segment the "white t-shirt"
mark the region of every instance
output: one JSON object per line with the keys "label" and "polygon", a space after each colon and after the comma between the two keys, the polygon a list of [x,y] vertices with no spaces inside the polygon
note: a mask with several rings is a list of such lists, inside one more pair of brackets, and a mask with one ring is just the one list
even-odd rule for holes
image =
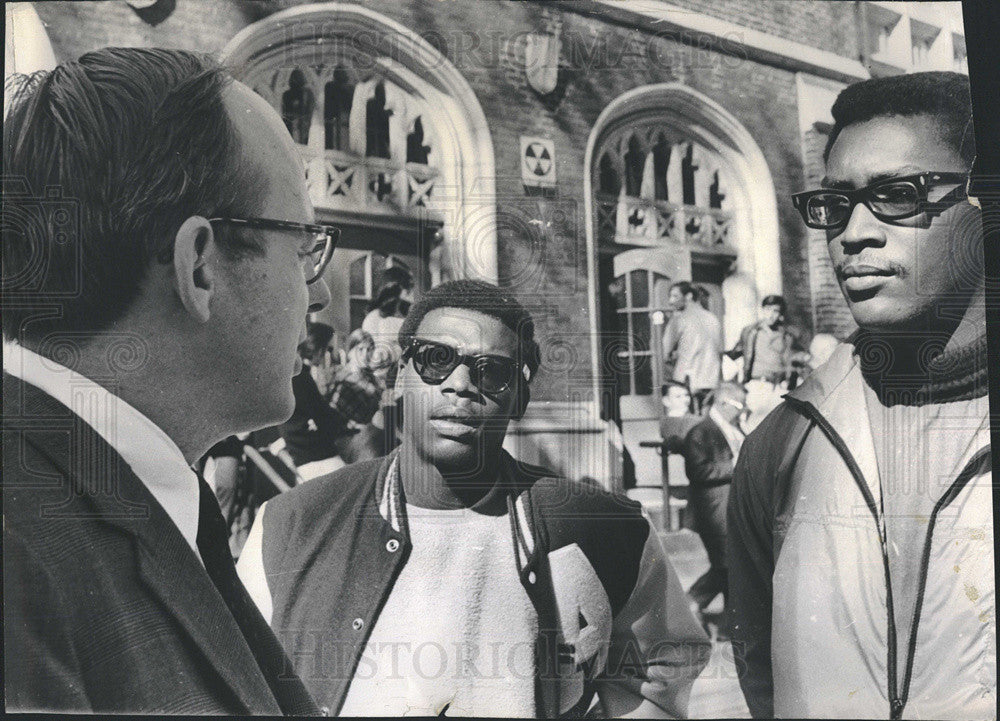
{"label": "white t-shirt", "polygon": [[372,716],[438,715],[443,709],[450,716],[534,717],[535,713],[534,644],[538,616],[518,576],[508,515],[488,516],[469,509],[431,510],[407,504],[406,515],[413,549],[375,623],[346,696],[340,715]]}

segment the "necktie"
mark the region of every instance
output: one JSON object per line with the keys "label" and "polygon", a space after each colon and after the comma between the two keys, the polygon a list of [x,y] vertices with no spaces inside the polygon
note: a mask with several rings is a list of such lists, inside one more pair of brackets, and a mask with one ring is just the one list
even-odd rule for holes
{"label": "necktie", "polygon": [[237,623],[284,715],[321,715],[299,677],[292,672],[290,662],[276,637],[258,610],[238,577],[228,543],[228,529],[215,496],[205,480],[199,475],[200,498],[198,531],[196,541],[207,572]]}

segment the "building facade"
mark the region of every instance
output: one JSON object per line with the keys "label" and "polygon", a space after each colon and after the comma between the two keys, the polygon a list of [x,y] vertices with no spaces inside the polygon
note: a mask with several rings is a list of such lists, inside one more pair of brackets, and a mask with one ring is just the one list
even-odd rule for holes
{"label": "building facade", "polygon": [[[109,0],[18,4],[45,28],[25,45],[47,45],[58,62],[107,45],[152,45],[214,52],[281,114],[300,149],[318,218],[344,227],[342,246],[326,276],[336,303],[319,316],[345,334],[359,325],[385,266],[407,265],[423,289],[449,278],[480,277],[514,288],[535,316],[544,358],[527,415],[511,430],[510,447],[521,458],[618,488],[627,469],[641,485],[659,482],[660,460],[639,442],[658,438],[659,392],[664,370],[658,341],[669,314],[666,290],[676,280],[691,280],[708,289],[710,309],[721,317],[728,347],[755,317],[762,296],[780,292],[789,302],[789,321],[805,332],[846,336],[853,328],[826,256],[825,239],[801,225],[788,196],[819,181],[832,101],[845,84],[875,75],[935,68],[965,70],[960,3],[796,2],[785,0],[676,0],[668,2],[476,2],[472,0],[367,0],[363,3],[217,0]],[[28,60],[47,54],[20,50]]]}

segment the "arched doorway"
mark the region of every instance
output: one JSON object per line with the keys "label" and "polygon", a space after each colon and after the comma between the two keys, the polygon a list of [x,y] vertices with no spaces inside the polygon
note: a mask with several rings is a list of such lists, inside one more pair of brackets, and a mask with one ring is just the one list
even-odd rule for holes
{"label": "arched doorway", "polygon": [[660,390],[667,368],[659,345],[670,311],[665,298],[671,282],[688,280],[708,290],[708,307],[722,319],[727,346],[734,343],[741,327],[755,319],[758,297],[781,292],[776,202],[770,172],[760,150],[744,127],[717,103],[678,82],[640,87],[619,97],[603,111],[590,135],[585,163],[588,256],[593,338],[592,361],[596,397],[603,399],[601,416],[620,426],[623,444],[635,467],[635,481],[640,485],[654,485],[660,481],[660,464],[654,450],[640,447],[639,442],[659,438]]}
{"label": "arched doorway", "polygon": [[465,79],[448,60],[413,31],[388,18],[356,4],[332,2],[304,5],[278,12],[242,30],[224,49],[221,60],[280,113],[300,150],[317,218],[343,227],[341,249],[326,274],[335,302],[318,316],[345,334],[358,325],[358,306],[378,284],[380,269],[403,264],[413,271],[419,291],[448,278],[477,277],[496,282],[496,236],[493,146],[483,111]]}

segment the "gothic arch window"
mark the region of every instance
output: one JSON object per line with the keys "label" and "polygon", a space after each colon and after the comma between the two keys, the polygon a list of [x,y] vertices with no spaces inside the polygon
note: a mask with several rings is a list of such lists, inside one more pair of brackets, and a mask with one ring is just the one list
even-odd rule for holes
{"label": "gothic arch window", "polygon": [[296,68],[289,75],[287,88],[282,94],[280,111],[283,119],[293,139],[298,143],[304,145],[308,144],[310,125],[315,104],[315,98],[313,92],[306,84],[305,76],[301,70]]}
{"label": "gothic arch window", "polygon": [[386,107],[386,94],[384,82],[377,82],[372,98],[367,101],[365,118],[366,128],[366,157],[390,158],[390,139],[389,120],[394,111]]}
{"label": "gothic arch window", "polygon": [[[399,253],[412,259],[419,254],[428,277],[443,280],[453,277],[478,277],[496,282],[496,211],[494,149],[485,116],[469,84],[453,64],[411,29],[356,3],[327,2],[301,5],[279,11],[245,28],[223,49],[222,58],[236,76],[265,98],[282,116],[302,156],[309,190],[319,219],[355,226],[342,235],[341,247]],[[378,37],[386,42],[359,43],[361,37]]]}
{"label": "gothic arch window", "polygon": [[432,115],[424,99],[372,71],[362,72],[357,61],[341,57],[337,63],[319,63],[259,68],[250,78],[253,89],[276,106],[302,154],[314,203],[321,208],[425,218],[431,194],[441,174],[436,127],[425,124],[424,117]]}
{"label": "gothic arch window", "polygon": [[350,80],[348,72],[341,64],[333,69],[332,79],[324,84],[324,101],[325,149],[345,151],[349,150],[349,123],[355,86]]}
{"label": "gothic arch window", "polygon": [[[684,132],[651,118],[644,124],[627,124],[607,135],[599,151],[601,161],[596,165],[594,183],[601,241],[607,243],[647,245],[661,243],[675,243],[737,255],[730,238],[732,220],[726,188],[734,174],[724,158],[698,141],[685,136]],[[614,181],[619,172],[626,178],[622,186]]]}
{"label": "gothic arch window", "polygon": [[664,83],[635,88],[614,99],[600,114],[590,134],[585,155],[586,230],[592,347],[591,358],[596,413],[618,425],[607,437],[610,446],[627,449],[634,462],[637,482],[655,482],[659,477],[659,460],[639,443],[656,435],[661,408],[658,399],[660,385],[671,369],[662,352],[662,332],[671,312],[666,293],[672,281],[687,280],[706,287],[709,310],[721,316],[727,347],[734,343],[742,327],[755,319],[760,297],[781,291],[776,198],[767,162],[749,132],[717,102],[680,83]]}

